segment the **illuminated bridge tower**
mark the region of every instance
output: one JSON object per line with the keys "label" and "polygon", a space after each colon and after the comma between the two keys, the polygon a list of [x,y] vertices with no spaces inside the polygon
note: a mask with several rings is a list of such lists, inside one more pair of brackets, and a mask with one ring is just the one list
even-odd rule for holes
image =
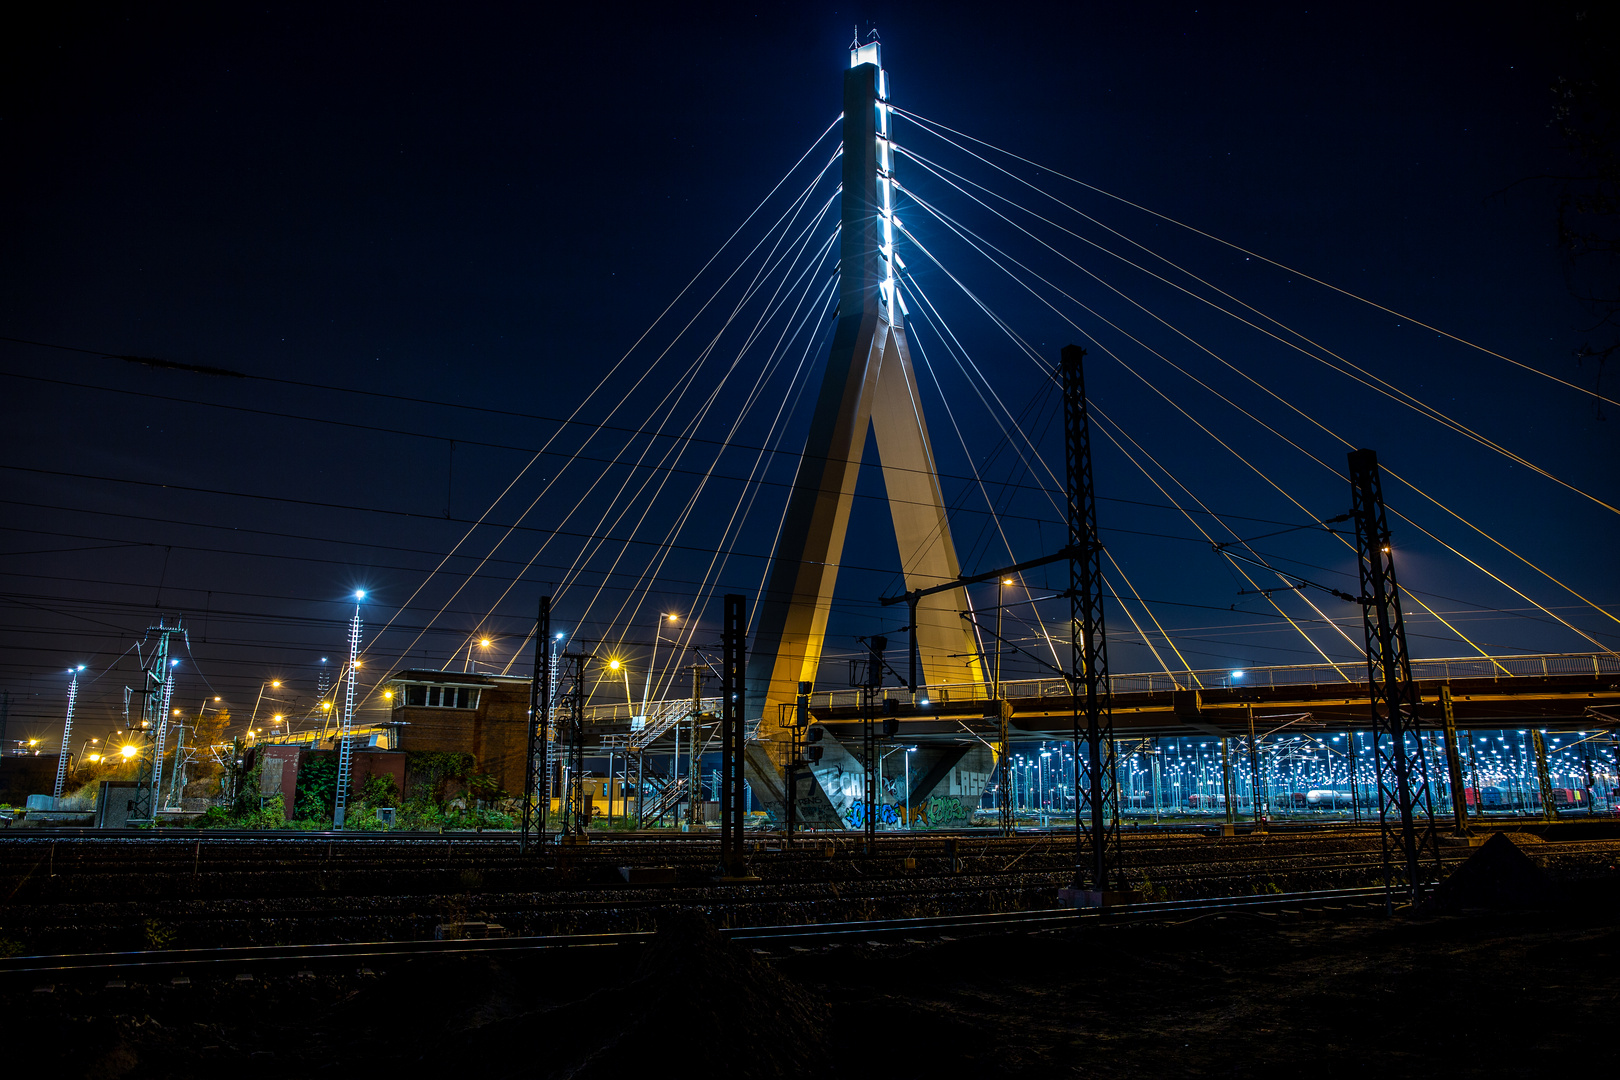
{"label": "illuminated bridge tower", "polygon": [[[748,716],[760,716],[759,742],[750,746],[748,775],[755,794],[770,805],[784,794],[782,771],[791,744],[786,726],[801,682],[815,682],[868,427],[873,431],[908,592],[952,581],[960,574],[905,333],[896,275],[893,166],[888,82],[876,40],[863,46],[856,40],[844,81],[840,294],[838,322],[810,428],[761,602],[746,678]],[[926,596],[917,609],[918,678],[923,685],[983,681],[977,645],[961,612],[968,610],[965,590],[958,588]],[[803,791],[799,806],[808,821],[842,813],[850,792]],[[962,755],[959,750],[948,764],[913,759],[912,772],[929,787]],[[923,752],[932,758],[951,753],[945,749]]]}

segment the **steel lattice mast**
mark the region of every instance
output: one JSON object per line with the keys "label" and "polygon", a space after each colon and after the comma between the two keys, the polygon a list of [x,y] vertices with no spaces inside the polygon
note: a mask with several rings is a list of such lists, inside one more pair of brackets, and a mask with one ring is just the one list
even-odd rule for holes
{"label": "steel lattice mast", "polygon": [[558,742],[564,744],[565,759],[563,767],[566,773],[562,794],[559,829],[563,842],[579,842],[584,839],[589,822],[585,804],[584,759],[584,664],[592,658],[591,654],[563,652],[556,705],[561,714],[557,727]]}
{"label": "steel lattice mast", "polygon": [[345,688],[345,699],[341,722],[338,766],[334,802],[333,828],[341,830],[344,826],[352,772],[352,729],[361,628],[361,603],[366,593],[362,590],[356,593],[356,609],[349,628],[350,653]]}
{"label": "steel lattice mast", "polygon": [[[1381,476],[1375,451],[1361,448],[1348,456],[1358,548],[1374,750],[1387,904],[1392,906],[1395,881],[1399,877],[1414,902],[1427,879],[1439,876],[1440,855],[1421,736],[1418,689],[1412,678],[1391,539],[1381,492]],[[1421,803],[1422,821],[1418,820],[1414,803]]]}
{"label": "steel lattice mast", "polygon": [[543,841],[550,795],[549,756],[549,731],[552,720],[552,703],[555,681],[553,643],[551,639],[551,596],[542,596],[539,601],[535,632],[534,666],[531,680],[524,802],[522,807],[521,846],[526,851],[531,838]]}
{"label": "steel lattice mast", "polygon": [[[161,747],[157,739],[168,717],[170,693],[172,689],[171,669],[177,662],[169,659],[169,639],[174,633],[184,634],[183,622],[179,618],[172,627],[160,619],[159,625],[148,627],[148,634],[157,634],[157,640],[143,673],[142,685],[143,705],[142,729],[149,734],[138,757],[136,768],[136,784],[129,808],[128,824],[142,824],[154,821],[157,798],[157,782],[161,777]],[[151,752],[157,750],[156,759]]]}
{"label": "steel lattice mast", "polygon": [[65,721],[54,785],[53,798],[60,798],[63,792],[76,702],[78,675],[85,669],[85,665],[79,665],[70,671],[71,679],[69,688]]}
{"label": "steel lattice mast", "polygon": [[151,809],[154,819],[157,811],[162,807],[162,784],[164,768],[163,761],[166,750],[166,742],[173,697],[174,681],[172,667],[166,676],[163,688],[156,731],[151,785],[152,793]]}
{"label": "steel lattice mast", "polygon": [[[1109,888],[1111,878],[1121,875],[1120,859],[1117,754],[1113,730],[1103,603],[1102,548],[1098,531],[1083,369],[1084,349],[1070,344],[1061,350],[1061,374],[1065,407],[1065,451],[1070,582],[1071,664],[1068,680],[1071,694],[1076,805],[1076,889],[1088,885],[1100,898]],[[1082,738],[1085,752],[1084,784],[1081,767]],[[1122,878],[1115,883],[1123,891]]]}

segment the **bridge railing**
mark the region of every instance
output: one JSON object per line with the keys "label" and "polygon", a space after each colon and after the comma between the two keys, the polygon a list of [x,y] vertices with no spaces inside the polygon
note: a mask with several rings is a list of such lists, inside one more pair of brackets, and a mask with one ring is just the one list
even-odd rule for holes
{"label": "bridge railing", "polygon": [[[1260,686],[1365,685],[1366,666],[1346,663],[1132,673],[1109,676],[1110,688],[1114,694],[1200,689],[1237,689]],[[1588,675],[1593,676],[1620,675],[1620,657],[1606,653],[1579,653],[1430,659],[1412,661],[1413,679],[1423,681]],[[1066,680],[1056,677],[1003,681],[1003,693],[1007,698],[1024,699],[1068,696]],[[990,700],[990,684],[965,682],[926,687],[926,698],[937,703]],[[834,708],[859,706],[860,689],[840,689],[813,693],[811,707]],[[902,688],[887,688],[883,695],[909,702],[909,694]]]}
{"label": "bridge railing", "polygon": [[[1356,688],[1365,684],[1366,667],[1345,663],[1115,674],[1109,678],[1112,693],[1119,694],[1198,689],[1340,685]],[[1412,661],[1413,678],[1422,682],[1465,679],[1502,679],[1579,675],[1620,677],[1620,658],[1607,652],[1429,659]],[[646,727],[620,737],[621,745],[634,745],[664,732],[674,718],[684,717],[691,710],[689,697],[648,703]],[[1064,678],[1004,680],[1003,693],[1014,700],[1065,697],[1070,693]],[[964,682],[926,687],[926,698],[932,703],[989,701],[989,684]],[[638,714],[636,703],[589,706],[585,710],[586,723],[633,723]],[[815,691],[811,696],[811,708],[847,708],[861,705],[860,688]],[[909,705],[911,695],[902,687],[886,687],[880,695]],[[703,698],[700,707],[705,711],[719,712],[720,698]]]}

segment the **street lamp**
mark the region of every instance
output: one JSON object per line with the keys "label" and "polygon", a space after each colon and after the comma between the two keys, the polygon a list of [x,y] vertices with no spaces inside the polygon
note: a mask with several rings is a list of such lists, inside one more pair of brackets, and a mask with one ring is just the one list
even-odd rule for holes
{"label": "street lamp", "polygon": [[[881,789],[883,775],[882,764],[888,757],[897,752],[905,751],[908,756],[903,759],[906,764],[906,781],[905,804],[909,810],[910,799],[909,782],[909,753],[916,747],[902,747],[898,746],[882,753],[879,757],[876,779]],[[878,792],[867,792],[867,801],[869,805],[868,813],[875,813],[878,804],[877,799]],[[909,813],[907,819],[907,827],[909,831]]]}
{"label": "street lamp", "polygon": [[259,689],[254,708],[250,717],[249,725],[250,730],[256,720],[257,710],[263,698],[266,687],[278,689],[282,686],[280,680],[271,680],[268,682],[262,683]]}
{"label": "street lamp", "polygon": [[661,640],[661,632],[664,622],[678,622],[680,617],[676,614],[668,613],[659,613],[659,617],[655,627],[655,638],[653,646],[651,662],[649,666],[644,684],[643,706],[641,716],[642,723],[645,724],[649,706],[651,680],[656,666],[656,658],[659,641]]}
{"label": "street lamp", "polygon": [[1044,749],[1040,752],[1038,764],[1039,774],[1038,800],[1041,806],[1043,819],[1046,815],[1047,806],[1044,797],[1044,766],[1050,756],[1050,751]]}
{"label": "street lamp", "polygon": [[1004,648],[1002,636],[1004,606],[1003,602],[1004,588],[1015,583],[1012,578],[1003,578],[998,581],[998,593],[996,643],[996,660],[994,674],[995,697],[998,701],[1001,697],[1001,664]]}
{"label": "street lamp", "polygon": [[905,803],[907,811],[906,818],[906,827],[908,832],[913,829],[912,814],[913,803],[909,782],[909,755],[918,748],[914,746],[906,747],[906,756],[903,760],[905,767]]}
{"label": "street lamp", "polygon": [[473,664],[473,650],[475,643],[478,648],[488,649],[492,644],[491,638],[483,637],[474,642],[470,640],[467,652],[467,658],[464,664],[464,672],[469,672]]}
{"label": "street lamp", "polygon": [[621,673],[626,693],[627,714],[633,707],[633,700],[628,679],[628,666],[617,659],[610,659],[609,666],[610,670]]}

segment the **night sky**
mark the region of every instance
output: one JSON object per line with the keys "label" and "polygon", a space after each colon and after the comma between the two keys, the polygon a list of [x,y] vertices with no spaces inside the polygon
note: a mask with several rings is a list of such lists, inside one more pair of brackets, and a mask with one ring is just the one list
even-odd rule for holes
{"label": "night sky", "polygon": [[[162,612],[186,619],[175,703],[189,712],[218,695],[241,725],[265,680],[286,681],[280,712],[308,713],[322,656],[338,666],[355,589],[368,589],[362,691],[401,665],[529,673],[523,646],[538,595],[556,594],[558,628],[628,662],[639,698],[660,611],[683,616],[658,668],[716,641],[720,593],[758,591],[825,354],[830,263],[815,254],[837,220],[829,161],[853,23],[880,31],[895,104],[1294,269],[1283,269],[1044,171],[980,149],[1016,179],[900,119],[900,145],[1058,223],[1023,233],[902,155],[903,258],[944,325],[911,319],[928,419],[966,572],[1042,555],[1061,542],[1061,523],[1024,436],[1061,477],[1061,416],[1053,383],[953,281],[953,276],[1049,364],[1070,340],[1088,344],[1088,396],[1157,488],[1103,430],[1093,435],[1111,587],[1138,594],[1193,668],[1357,661],[1359,610],[1315,589],[1258,596],[1170,499],[1224,542],[1324,520],[1350,508],[1342,436],[1436,499],[1386,477],[1403,584],[1485,652],[1581,652],[1620,643],[1615,523],[1618,410],[1489,353],[1591,389],[1599,372],[1575,359],[1595,320],[1572,296],[1556,233],[1557,179],[1576,167],[1552,125],[1552,82],[1584,62],[1573,6],[959,5],[882,3],[676,8],[441,5],[51,5],[6,28],[0,140],[0,395],[0,687],[11,691],[10,738],[59,739],[69,666],[87,665],[75,741],[119,727],[123,686],[138,685],[133,646]],[[825,686],[841,685],[855,635],[897,630],[905,610],[875,605],[900,582],[875,469],[863,477],[829,634]],[[1332,353],[1567,482],[1559,485],[1123,262],[1121,254],[1210,298],[1216,286]],[[1323,585],[1355,591],[1353,553],[1319,528],[1255,541],[1264,558]],[[1117,604],[1108,610],[1114,671],[1156,671],[1160,663]],[[1415,603],[1409,627],[1416,656],[1478,654]],[[917,199],[1021,262],[1034,293],[989,262]],[[1056,603],[1008,607],[1009,634],[1039,654],[1037,619],[1065,617]],[[1129,608],[1169,666],[1182,667],[1134,599]],[[1302,279],[1300,271],[1405,314],[1381,311]],[[1043,597],[1057,570],[1032,572],[1015,591]],[[129,356],[222,369],[248,378],[132,363]]]}

